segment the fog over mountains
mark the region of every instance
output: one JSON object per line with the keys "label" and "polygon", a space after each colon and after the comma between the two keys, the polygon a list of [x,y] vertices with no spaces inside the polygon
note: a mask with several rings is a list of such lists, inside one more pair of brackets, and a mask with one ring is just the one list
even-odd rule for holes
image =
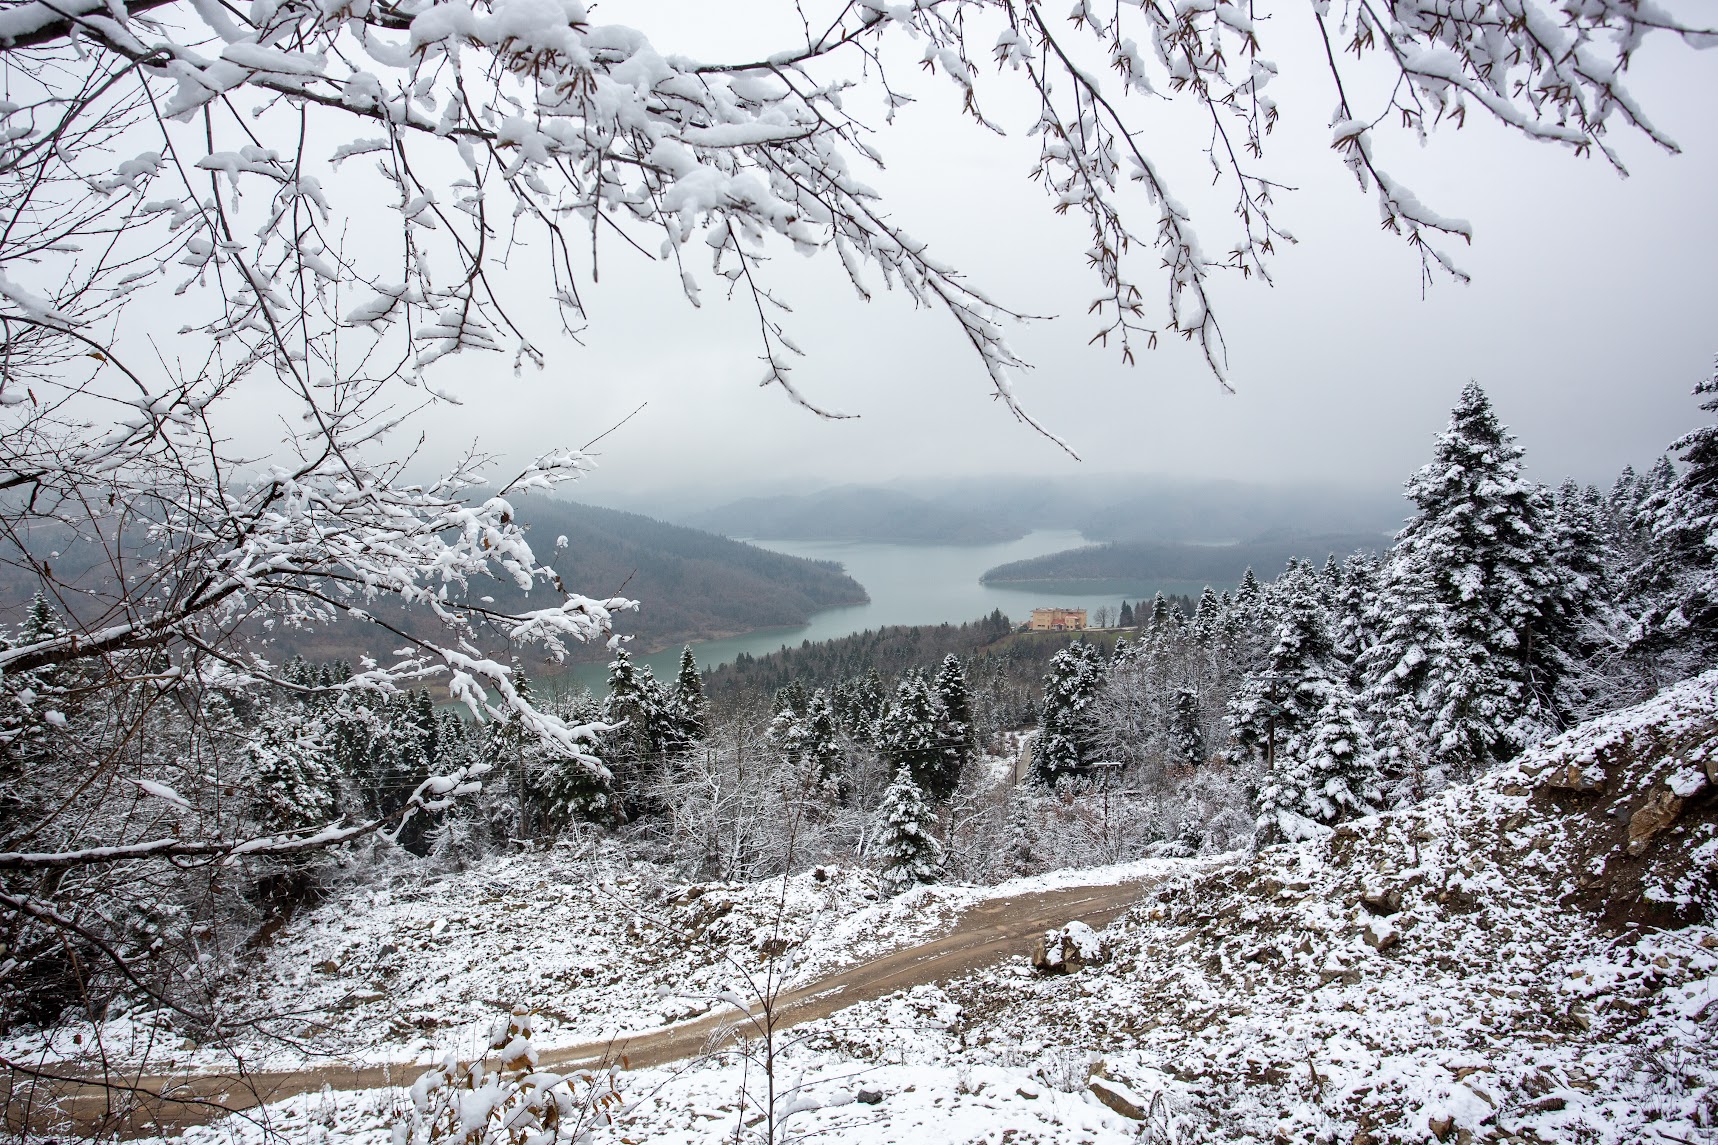
{"label": "fog over mountains", "polygon": [[846,485],[815,490],[753,485],[741,499],[716,500],[700,489],[659,489],[643,495],[618,496],[596,484],[580,490],[581,498],[739,537],[788,540],[858,540],[899,543],[992,543],[1016,538],[1037,529],[1076,529],[1093,541],[1184,541],[1214,544],[1338,534],[1393,534],[1408,511],[1396,486],[1357,488],[1305,483],[1273,485],[1149,476],[1096,474],[1063,479],[996,475],[895,481],[876,485]]}

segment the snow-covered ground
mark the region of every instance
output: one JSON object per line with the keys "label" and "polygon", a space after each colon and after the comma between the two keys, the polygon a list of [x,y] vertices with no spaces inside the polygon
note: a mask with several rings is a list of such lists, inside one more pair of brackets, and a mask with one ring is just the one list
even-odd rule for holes
{"label": "snow-covered ground", "polygon": [[1107,1071],[1141,1093],[1163,1095],[1183,1140],[1261,1143],[1510,1140],[1589,1142],[1718,1142],[1718,815],[1718,675],[1708,675],[1635,709],[1584,726],[1477,783],[1450,789],[1414,809],[1349,825],[1316,840],[1272,849],[1223,871],[1171,882],[1110,928],[1110,963],[1074,977],[1035,979],[1008,968],[976,976],[950,990],[962,1007],[975,1063],[1066,1045],[1103,1057]]}
{"label": "snow-covered ground", "polygon": [[[960,979],[857,1005],[777,1035],[774,1109],[802,1139],[850,1142],[1106,1143],[1140,1139],[1245,1143],[1334,1142],[1718,1142],[1718,672],[1678,686],[1652,702],[1581,727],[1498,772],[1402,811],[1171,877],[1106,932],[1107,960],[1066,976],[1035,977],[1022,958]],[[832,968],[927,937],[974,898],[1043,888],[1046,879],[986,890],[933,887],[889,904],[864,875],[828,871],[788,882],[784,930],[771,920],[781,889],[610,887],[642,898],[736,952],[755,951],[762,937],[791,933],[805,968]],[[285,968],[325,955],[361,962],[385,934],[410,930],[426,979],[398,992],[408,1007],[440,989],[442,1013],[472,1024],[508,999],[498,985],[471,999],[464,983],[532,983],[506,976],[566,914],[500,904],[549,902],[552,875],[527,876],[527,863],[483,876],[510,889],[437,930],[427,898],[382,899],[347,932],[331,908],[284,935],[268,965]],[[586,1125],[594,1143],[762,1140],[768,1091],[757,1045],[682,1065],[616,1074],[616,1095]],[[642,920],[623,942],[587,908],[555,965],[604,968],[621,948],[650,974],[615,975],[619,997],[661,980],[724,982],[718,963],[651,937]],[[401,1090],[303,1097],[266,1111],[273,1125],[331,1145],[380,1145],[411,1118]],[[236,1120],[190,1133],[192,1142],[261,1142],[258,1122]],[[536,1040],[547,1045],[595,1026],[549,1016]],[[318,980],[282,970],[262,984],[278,996]],[[499,933],[521,947],[478,968],[461,962],[492,948]],[[364,1022],[340,1028],[354,1045]]]}
{"label": "snow-covered ground", "polygon": [[1067,887],[1166,878],[1193,864],[1174,858],[1020,878],[994,887],[934,885],[889,898],[873,872],[828,868],[755,884],[671,884],[657,869],[557,852],[499,858],[460,873],[366,890],[299,915],[252,958],[227,1009],[266,1017],[219,1044],[195,1045],[175,1035],[171,1013],[133,1013],[101,1026],[65,1025],[48,1035],[14,1034],[0,1048],[15,1060],[87,1062],[98,1049],[107,1060],[165,1070],[226,1069],[236,1053],[252,1069],[294,1068],[311,1063],[431,1062],[452,1049],[465,1058],[482,1054],[495,1023],[518,1004],[535,1011],[536,1044],[545,1049],[601,1041],[702,1015],[725,993],[754,998],[765,951],[782,951],[776,967],[793,986],[944,934],[965,909],[983,900]]}

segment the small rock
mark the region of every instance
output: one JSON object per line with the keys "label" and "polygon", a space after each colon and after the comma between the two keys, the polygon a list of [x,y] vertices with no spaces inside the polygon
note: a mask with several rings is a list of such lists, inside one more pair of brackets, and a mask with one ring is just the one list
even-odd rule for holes
{"label": "small rock", "polygon": [[1566,1108],[1567,1102],[1563,1097],[1555,1096],[1548,1096],[1529,1104],[1522,1109],[1524,1113],[1560,1112]]}
{"label": "small rock", "polygon": [[1016,1090],[1018,1096],[1027,1100],[1035,1100],[1041,1095],[1035,1090],[1029,1089],[1025,1087],[1021,1087]]}
{"label": "small rock", "polygon": [[874,1106],[879,1104],[884,1100],[884,1095],[880,1091],[870,1090],[860,1090],[857,1094],[855,1100],[860,1103]]}
{"label": "small rock", "polygon": [[1096,1077],[1089,1081],[1088,1089],[1102,1104],[1125,1118],[1137,1121],[1145,1121],[1150,1103],[1124,1084],[1106,1078]]}
{"label": "small rock", "polygon": [[389,943],[383,945],[378,952],[378,957],[386,957],[398,953],[399,947],[395,944]]}
{"label": "small rock", "polygon": [[1579,764],[1572,763],[1552,768],[1545,781],[1550,787],[1582,793],[1593,793],[1602,790],[1606,779],[1605,770],[1595,765],[1583,766]]}
{"label": "small rock", "polygon": [[1083,922],[1073,921],[1058,929],[1046,931],[1043,937],[1034,943],[1030,956],[1032,968],[1042,974],[1071,974],[1093,964],[1103,961],[1107,953],[1101,939],[1095,930]]}
{"label": "small rock", "polygon": [[1402,905],[1402,896],[1399,889],[1368,885],[1361,898],[1361,905],[1373,914],[1385,916],[1400,912]]}
{"label": "small rock", "polygon": [[340,969],[339,964],[335,961],[330,959],[316,963],[313,968],[321,973],[331,975],[338,974]]}
{"label": "small rock", "polygon": [[1441,1142],[1446,1141],[1454,1134],[1455,1122],[1452,1116],[1443,1117],[1433,1117],[1428,1120],[1428,1128],[1437,1140]]}
{"label": "small rock", "polygon": [[1644,851],[1650,838],[1666,828],[1675,820],[1682,808],[1684,800],[1667,787],[1655,788],[1644,804],[1631,815],[1629,819],[1627,853],[1632,856],[1638,856]]}
{"label": "small rock", "polygon": [[1385,919],[1380,918],[1369,921],[1362,933],[1362,937],[1367,946],[1382,952],[1396,945],[1400,939],[1400,933],[1394,924]]}

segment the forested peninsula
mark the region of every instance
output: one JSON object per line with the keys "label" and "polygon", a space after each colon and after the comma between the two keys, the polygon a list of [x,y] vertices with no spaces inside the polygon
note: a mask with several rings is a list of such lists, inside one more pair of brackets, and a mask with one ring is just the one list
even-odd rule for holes
{"label": "forested peninsula", "polygon": [[1321,561],[1333,554],[1341,558],[1360,551],[1379,551],[1389,546],[1388,536],[1356,533],[1293,537],[1267,537],[1231,544],[1208,544],[1156,541],[1118,542],[1090,545],[1000,565],[985,571],[980,580],[993,584],[1067,584],[1071,582],[1185,582],[1222,588],[1238,585],[1248,568],[1272,576],[1294,558]]}

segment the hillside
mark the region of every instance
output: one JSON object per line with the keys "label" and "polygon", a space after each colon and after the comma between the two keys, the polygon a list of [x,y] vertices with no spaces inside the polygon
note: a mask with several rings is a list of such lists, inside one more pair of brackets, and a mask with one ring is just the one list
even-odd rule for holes
{"label": "hillside", "polygon": [[1000,1048],[1021,1041],[1078,1048],[1098,1059],[1110,1078],[1161,1107],[1186,1140],[1238,1142],[1713,1141],[1718,1117],[1718,693],[1718,673],[1708,673],[1643,704],[1576,729],[1504,769],[1403,811],[1355,822],[1164,887],[1109,929],[1109,963],[1076,977],[1028,981],[997,972],[949,990],[967,1018],[967,1037]]}
{"label": "hillside", "polygon": [[685,524],[735,537],[789,540],[834,540],[916,544],[979,544],[1005,542],[1024,536],[1030,529],[997,506],[978,510],[952,506],[899,491],[857,487],[842,487],[805,495],[784,495],[747,498],[685,516]]}
{"label": "hillside", "polygon": [[1218,589],[1235,587],[1249,567],[1265,578],[1281,570],[1290,559],[1309,559],[1320,565],[1333,553],[1342,558],[1355,551],[1383,549],[1389,538],[1373,534],[1333,534],[1301,537],[1264,537],[1236,544],[1201,544],[1167,541],[1118,542],[1085,546],[1000,565],[986,571],[981,578],[985,583],[1064,585],[1074,582],[1112,582],[1169,581],[1210,585]]}
{"label": "hillside", "polygon": [[[865,589],[834,564],[776,553],[717,535],[628,513],[544,497],[525,497],[515,505],[535,551],[559,572],[570,589],[598,599],[618,594],[641,602],[639,609],[616,616],[616,631],[635,636],[634,648],[646,651],[768,627],[803,624],[819,609],[867,601]],[[315,632],[277,628],[265,639],[272,658],[353,659],[365,651],[376,652],[374,629],[347,622]],[[102,584],[105,567],[95,546],[69,549],[55,571],[62,583],[85,588]],[[14,620],[37,587],[34,579],[20,574],[12,563],[0,561],[0,605],[6,622]],[[473,582],[471,595],[492,597],[497,607],[521,611],[539,605],[508,581]],[[432,618],[382,606],[376,612],[409,631],[428,633]],[[605,647],[573,645],[568,651],[572,660],[601,660],[610,655]],[[532,674],[552,675],[554,665],[531,663]],[[75,607],[78,597],[74,592],[65,597]],[[564,535],[566,548],[555,548]]]}
{"label": "hillside", "polygon": [[[1065,973],[1033,974],[1023,957],[943,982],[900,979],[894,993],[818,1018],[775,1040],[776,1111],[801,1137],[843,1142],[1014,1140],[1096,1145],[1138,1140],[1229,1143],[1714,1142],[1718,1110],[1718,671],[1569,732],[1503,769],[1407,809],[1329,829],[1306,826],[1303,840],[1213,862],[1181,860],[1092,875],[1093,882],[1145,879],[1157,884]],[[868,878],[821,870],[783,883],[675,888],[550,857],[519,856],[426,886],[370,895],[375,918],[355,921],[333,906],[295,924],[258,968],[257,980],[287,998],[309,988],[307,1018],[331,1004],[348,1060],[427,1059],[430,1045],[472,1045],[489,1014],[530,995],[545,1048],[587,1031],[648,1028],[719,1005],[725,977],[751,974],[783,946],[782,972],[800,980],[922,941],[1000,894],[931,887],[883,901]],[[592,1142],[708,1140],[760,1115],[762,1055],[732,1051],[615,1076],[622,1102],[590,1126]],[[409,1107],[396,1089],[294,1097],[259,1118],[191,1132],[191,1141],[251,1141],[314,1124],[322,1141],[380,1144]],[[584,922],[528,963],[517,958],[570,884],[583,884]],[[107,1050],[128,1058],[150,1033],[130,1019],[110,1028]],[[713,939],[725,972],[696,941],[681,951],[676,932]],[[1081,886],[1079,871],[1011,887]],[[686,980],[659,1000],[649,982]],[[79,1051],[68,1036],[49,1055]]]}
{"label": "hillside", "polygon": [[[554,553],[552,563],[568,585],[589,595],[619,594],[639,601],[638,610],[616,616],[615,630],[635,637],[633,648],[647,652],[691,641],[717,638],[761,628],[803,624],[820,609],[866,602],[865,589],[833,563],[784,555],[704,531],[655,520],[645,516],[552,499],[534,498],[520,501],[519,514],[528,525],[533,546],[550,552],[560,536],[568,538],[566,547]],[[527,608],[527,598],[499,584],[491,590],[502,607]],[[574,649],[574,660],[607,659],[606,648]]]}

